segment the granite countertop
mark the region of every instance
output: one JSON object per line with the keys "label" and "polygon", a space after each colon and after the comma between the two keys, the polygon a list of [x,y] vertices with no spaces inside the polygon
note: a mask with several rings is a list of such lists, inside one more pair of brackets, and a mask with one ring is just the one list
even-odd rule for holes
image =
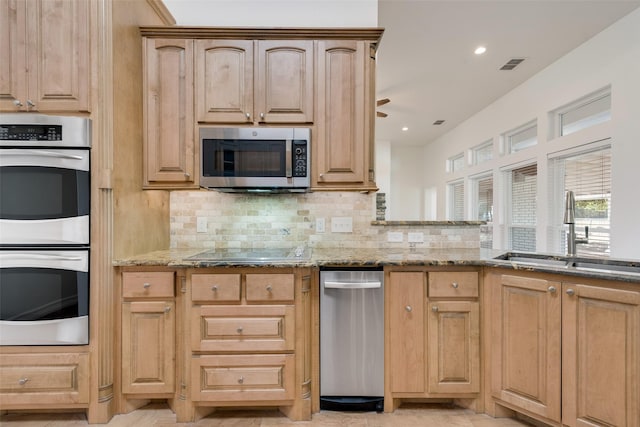
{"label": "granite countertop", "polygon": [[[343,248],[313,248],[308,256],[303,259],[286,260],[282,259],[257,262],[238,260],[195,260],[189,258],[204,252],[204,249],[173,249],[156,251],[116,260],[114,266],[122,267],[131,266],[156,266],[181,268],[230,267],[324,267],[333,266],[337,267],[364,266],[373,267],[396,266],[478,266],[497,267],[536,272],[556,273],[582,277],[640,283],[640,274],[620,272],[584,270],[548,265],[530,265],[495,258],[507,252],[503,250],[475,249],[424,249],[420,248],[390,249]],[[639,261],[630,261],[636,265]],[[606,260],[605,263],[615,260]]]}

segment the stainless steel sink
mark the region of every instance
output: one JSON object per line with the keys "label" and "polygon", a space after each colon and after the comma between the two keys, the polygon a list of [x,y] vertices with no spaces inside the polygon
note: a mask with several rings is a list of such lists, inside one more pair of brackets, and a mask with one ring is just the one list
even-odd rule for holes
{"label": "stainless steel sink", "polygon": [[530,265],[535,266],[542,266],[565,267],[568,265],[568,260],[566,259],[548,255],[527,254],[519,253],[507,253],[494,258],[495,259],[509,261],[513,263]]}
{"label": "stainless steel sink", "polygon": [[609,274],[633,274],[640,275],[640,262],[626,261],[605,259],[565,257],[561,256],[512,252],[508,252],[493,259],[508,261],[514,264],[524,266],[551,267],[578,271],[608,273]]}
{"label": "stainless steel sink", "polygon": [[194,261],[205,261],[214,262],[218,261],[225,262],[238,262],[256,264],[275,262],[308,260],[310,257],[310,249],[305,248],[275,248],[253,249],[237,249],[233,248],[227,249],[215,249],[207,250],[189,257],[186,259]]}
{"label": "stainless steel sink", "polygon": [[594,271],[605,272],[617,273],[634,274],[640,275],[640,266],[631,264],[617,264],[606,262],[594,262],[576,261],[569,264],[570,267],[575,268],[579,270]]}

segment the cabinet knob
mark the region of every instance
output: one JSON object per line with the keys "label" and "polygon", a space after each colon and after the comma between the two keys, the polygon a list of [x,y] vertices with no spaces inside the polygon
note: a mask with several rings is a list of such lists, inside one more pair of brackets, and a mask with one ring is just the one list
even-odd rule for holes
{"label": "cabinet knob", "polygon": [[246,112],[248,113],[245,113],[245,116],[248,121],[252,120],[251,119],[251,117],[250,113]]}
{"label": "cabinet knob", "polygon": [[456,282],[454,282],[451,284],[454,289],[457,289],[459,286],[460,285]]}
{"label": "cabinet knob", "polygon": [[272,287],[273,286],[269,284],[269,285],[266,286],[266,290],[271,293],[273,289]]}
{"label": "cabinet knob", "polygon": [[265,115],[262,111],[260,114],[260,119],[262,122],[265,118]]}
{"label": "cabinet knob", "polygon": [[16,100],[13,101],[13,104],[18,107],[22,107],[23,106],[22,102],[16,99]]}
{"label": "cabinet knob", "polygon": [[184,174],[185,178],[190,178],[190,174],[186,172]]}
{"label": "cabinet knob", "polygon": [[213,285],[211,288],[211,289],[213,292],[217,292],[218,291],[218,287],[217,285]]}
{"label": "cabinet knob", "polygon": [[432,309],[433,312],[438,312],[439,310],[437,306],[433,306]]}
{"label": "cabinet knob", "polygon": [[241,326],[240,325],[237,329],[237,333],[242,333],[243,331],[243,327]]}
{"label": "cabinet knob", "polygon": [[556,287],[552,286],[550,286],[549,285],[548,290],[551,293],[555,293],[557,291]]}
{"label": "cabinet knob", "polygon": [[21,385],[25,385],[28,381],[30,379],[23,377],[18,380],[18,384]]}
{"label": "cabinet knob", "polygon": [[27,100],[27,103],[28,107],[35,107],[35,102],[34,104],[31,100]]}
{"label": "cabinet knob", "polygon": [[575,291],[572,289],[567,289],[566,292],[567,295],[571,296],[575,295]]}
{"label": "cabinet knob", "polygon": [[242,376],[241,375],[238,379],[238,383],[241,384],[245,383],[244,382],[244,377]]}
{"label": "cabinet knob", "polygon": [[147,282],[146,281],[143,285],[143,288],[147,289],[150,288],[151,284]]}
{"label": "cabinet knob", "polygon": [[407,311],[408,312],[412,312],[412,307],[408,305],[405,307],[406,312]]}
{"label": "cabinet knob", "polygon": [[169,313],[171,311],[171,307],[170,306],[166,306],[164,310],[165,313]]}

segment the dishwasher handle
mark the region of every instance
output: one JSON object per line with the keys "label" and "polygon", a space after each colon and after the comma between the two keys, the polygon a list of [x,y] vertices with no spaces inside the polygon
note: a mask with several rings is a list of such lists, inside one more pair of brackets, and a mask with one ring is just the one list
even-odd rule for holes
{"label": "dishwasher handle", "polygon": [[324,281],[324,288],[341,289],[370,289],[379,288],[383,285],[381,281]]}

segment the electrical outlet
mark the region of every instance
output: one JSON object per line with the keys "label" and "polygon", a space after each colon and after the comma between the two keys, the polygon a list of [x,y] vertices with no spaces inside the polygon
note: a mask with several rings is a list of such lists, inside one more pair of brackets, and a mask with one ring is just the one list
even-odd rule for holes
{"label": "electrical outlet", "polygon": [[206,233],[208,228],[207,218],[205,217],[197,217],[197,221],[196,228],[197,233]]}
{"label": "electrical outlet", "polygon": [[336,233],[352,233],[352,217],[331,217],[331,232]]}
{"label": "electrical outlet", "polygon": [[325,231],[325,218],[316,218],[316,233],[324,233]]}
{"label": "electrical outlet", "polygon": [[387,241],[390,242],[403,242],[403,233],[401,232],[388,232],[387,235]]}
{"label": "electrical outlet", "polygon": [[424,233],[422,232],[409,232],[408,235],[408,242],[411,243],[423,243],[424,241]]}

